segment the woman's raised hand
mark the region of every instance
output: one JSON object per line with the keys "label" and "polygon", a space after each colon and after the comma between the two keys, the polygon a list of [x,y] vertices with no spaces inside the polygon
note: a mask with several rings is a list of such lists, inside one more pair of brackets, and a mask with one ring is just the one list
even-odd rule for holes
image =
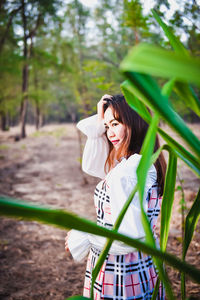
{"label": "woman's raised hand", "polygon": [[97,104],[97,108],[98,120],[101,121],[104,117],[104,104],[108,103],[107,102],[105,99],[111,98],[110,99],[113,97],[111,95],[105,94],[100,100]]}

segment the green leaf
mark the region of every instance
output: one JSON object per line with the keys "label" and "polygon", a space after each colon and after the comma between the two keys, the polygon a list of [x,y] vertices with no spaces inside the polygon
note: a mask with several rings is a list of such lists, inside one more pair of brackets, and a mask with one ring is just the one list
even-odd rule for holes
{"label": "green leaf", "polygon": [[[141,153],[142,156],[136,172],[137,174],[138,188],[140,199],[141,214],[143,226],[145,231],[147,244],[151,245],[156,248],[156,244],[147,215],[144,210],[143,203],[146,179],[149,169],[151,165],[152,158],[152,154],[154,150],[157,128],[159,121],[159,114],[155,114],[152,119],[151,123],[149,127],[142,146]],[[157,267],[159,272],[159,276],[163,282],[165,286],[167,294],[170,299],[174,299],[174,297],[169,279],[163,267],[162,262],[158,259],[154,257],[153,259]]]}
{"label": "green leaf", "polygon": [[20,202],[7,197],[0,197],[0,215],[3,215],[13,217],[21,217],[26,220],[34,220],[58,226],[64,229],[73,228],[77,230],[86,232],[110,238],[121,241],[132,247],[139,249],[143,252],[153,256],[157,257],[180,271],[182,271],[189,275],[195,282],[200,283],[200,270],[196,269],[191,265],[168,253],[154,248],[139,240],[130,238],[115,231],[104,228],[90,221],[63,210],[59,210],[42,207],[35,205],[31,205],[24,202]]}
{"label": "green leaf", "polygon": [[133,47],[131,50],[121,63],[120,68],[123,73],[128,72],[138,72],[148,74],[165,78],[175,78],[179,81],[187,83],[193,83],[200,86],[200,60],[195,57],[187,56],[182,53],[177,53],[173,51],[166,50],[156,46],[148,44],[141,43],[138,45]]}
{"label": "green leaf", "polygon": [[161,212],[161,216],[160,237],[160,245],[162,250],[165,250],[166,248],[168,237],[171,218],[171,215],[174,198],[175,186],[176,180],[177,162],[177,158],[175,154],[171,148],[171,151],[169,151],[169,157],[166,175],[164,189],[162,204]]}
{"label": "green leaf", "polygon": [[154,17],[163,30],[167,38],[169,39],[170,43],[176,52],[182,53],[186,55],[187,56],[189,55],[188,52],[178,38],[173,34],[171,30],[162,20],[155,11],[155,10],[152,9],[151,11],[152,11]]}
{"label": "green leaf", "polygon": [[73,228],[77,230],[94,234],[107,237],[112,239],[121,241],[132,247],[139,249],[143,252],[156,257],[172,266],[180,271],[184,272],[190,276],[195,282],[200,283],[200,270],[196,269],[191,265],[168,253],[154,248],[139,240],[128,237],[115,231],[104,228],[90,221],[63,210],[59,210],[42,207],[35,205],[31,205],[21,201],[21,202],[12,199],[8,197],[4,197],[0,196],[0,215],[3,215],[13,217],[21,217],[26,220],[34,220],[58,226],[64,229],[69,229]]}
{"label": "green leaf", "polygon": [[197,224],[200,214],[200,189],[193,204],[186,218],[185,225],[185,232],[183,246],[183,259],[185,259],[186,254],[191,241]]}
{"label": "green leaf", "polygon": [[129,78],[132,83],[132,89],[136,94],[136,95],[145,105],[149,106],[152,110],[160,113],[160,114],[170,126],[176,130],[180,135],[200,158],[200,141],[186,125],[179,115],[174,111],[169,102],[167,98],[161,94],[160,90],[155,81],[149,76],[137,73],[131,72],[127,72],[125,75]]}
{"label": "green leaf", "polygon": [[157,295],[159,290],[160,283],[160,279],[158,277],[156,283],[156,284],[154,288],[153,295],[152,294],[151,300],[156,300],[157,299]]}
{"label": "green leaf", "polygon": [[174,86],[174,90],[176,94],[180,97],[180,100],[182,100],[188,108],[192,109],[199,117],[200,115],[200,102],[194,91],[191,86],[188,85],[181,82],[176,82]]}
{"label": "green leaf", "polygon": [[154,149],[156,134],[157,130],[157,126],[159,122],[159,115],[155,114],[152,120],[145,138],[142,146],[141,153],[142,157],[138,166],[137,171],[137,178],[139,183],[138,188],[140,197],[141,207],[143,210],[143,202],[145,185],[147,173],[151,165],[151,157]]}
{"label": "green leaf", "polygon": [[[181,100],[183,100],[186,106],[193,110],[199,117],[200,115],[200,102],[196,95],[195,94],[194,90],[187,84],[182,83],[178,81],[175,85],[175,92],[180,96]],[[167,38],[169,39],[170,43],[174,49],[177,53],[181,53],[187,56],[189,56],[189,52],[186,50],[184,46],[177,37],[173,34],[171,30],[161,19],[153,9],[152,11],[153,15],[156,20],[158,23],[162,28]]]}
{"label": "green leaf", "polygon": [[162,137],[173,149],[177,156],[185,162],[196,174],[196,175],[200,176],[200,165],[199,160],[195,157],[189,152],[180,144],[177,142],[166,133],[165,131],[160,128],[158,128],[158,131],[159,133]]}
{"label": "green leaf", "polygon": [[177,79],[173,78],[172,79],[165,83],[165,84],[162,89],[162,95],[169,97],[170,96],[175,84],[176,80]]}
{"label": "green leaf", "polygon": [[[198,175],[196,176],[200,176],[200,164],[199,159],[196,158],[181,145],[177,142],[162,129],[158,127],[158,131],[159,133],[162,137],[174,150],[177,155]],[[121,84],[121,88],[124,95],[128,104],[148,123],[150,123],[151,119],[151,115],[147,110],[148,115],[145,111],[146,107],[145,106],[139,99],[134,96],[134,92],[137,91],[129,80],[126,80]]]}
{"label": "green leaf", "polygon": [[121,89],[127,102],[131,108],[137,112],[147,123],[150,123],[152,118],[151,115],[144,104],[138,99],[134,93],[134,89],[132,89],[133,85],[132,84],[128,79],[121,84]]}

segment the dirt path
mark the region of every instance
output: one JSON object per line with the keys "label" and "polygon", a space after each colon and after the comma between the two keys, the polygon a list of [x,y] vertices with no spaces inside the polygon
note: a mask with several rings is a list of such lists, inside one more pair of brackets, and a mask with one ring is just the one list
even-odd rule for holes
{"label": "dirt path", "polygon": [[[28,126],[28,138],[14,143],[14,136],[18,129],[14,128],[9,132],[0,134],[0,193],[35,203],[48,205],[69,210],[90,219],[95,220],[95,212],[93,206],[93,191],[98,179],[86,176],[88,184],[85,184],[79,164],[80,157],[76,130],[73,125],[53,125],[44,127],[39,133],[34,133],[34,128]],[[64,239],[67,231],[34,222],[27,222],[20,220],[14,220],[6,218],[0,218],[0,299],[30,299],[47,299],[62,300],[70,296],[82,293],[85,267],[85,261],[81,263],[76,263],[64,252]],[[176,198],[171,226],[168,250],[180,256],[181,250],[180,238],[181,234],[181,216],[179,210],[180,192],[176,192]],[[200,183],[185,166],[180,163],[181,172],[180,173],[184,180],[185,193],[188,207],[190,206]],[[188,254],[187,260],[195,265],[200,267],[200,228],[199,224]],[[179,274],[168,268],[176,294],[180,297],[180,281]],[[194,295],[197,300],[200,293],[200,287],[192,283],[188,282],[188,296]],[[199,125],[193,128],[199,134]]]}

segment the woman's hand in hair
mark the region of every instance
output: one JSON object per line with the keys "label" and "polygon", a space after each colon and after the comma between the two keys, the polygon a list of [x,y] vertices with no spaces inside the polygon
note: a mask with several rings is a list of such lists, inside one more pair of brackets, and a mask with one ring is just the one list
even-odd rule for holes
{"label": "woman's hand in hair", "polygon": [[106,98],[107,99],[111,99],[112,97],[111,95],[105,94],[100,100],[97,105],[97,108],[98,120],[101,121],[104,119],[104,104],[108,103],[107,102]]}

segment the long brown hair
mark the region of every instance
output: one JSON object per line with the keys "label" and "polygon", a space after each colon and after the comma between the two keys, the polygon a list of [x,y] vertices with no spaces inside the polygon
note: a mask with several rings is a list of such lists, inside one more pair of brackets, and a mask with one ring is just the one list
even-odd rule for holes
{"label": "long brown hair", "polygon": [[[108,157],[105,164],[105,169],[109,170],[114,167],[115,159],[119,160],[122,156],[127,158],[136,153],[139,154],[146,134],[148,129],[148,125],[127,103],[123,95],[115,95],[110,98],[104,99],[108,102],[104,106],[104,113],[109,106],[112,109],[114,117],[117,121],[125,125],[126,128],[124,140],[120,148],[118,149],[116,154],[112,143],[108,139],[109,147],[109,152]],[[166,163],[162,152],[155,163],[155,167],[157,171],[157,180],[159,188],[159,195],[163,195],[164,184],[166,169]],[[154,150],[154,152],[160,147],[158,137],[157,135]]]}

